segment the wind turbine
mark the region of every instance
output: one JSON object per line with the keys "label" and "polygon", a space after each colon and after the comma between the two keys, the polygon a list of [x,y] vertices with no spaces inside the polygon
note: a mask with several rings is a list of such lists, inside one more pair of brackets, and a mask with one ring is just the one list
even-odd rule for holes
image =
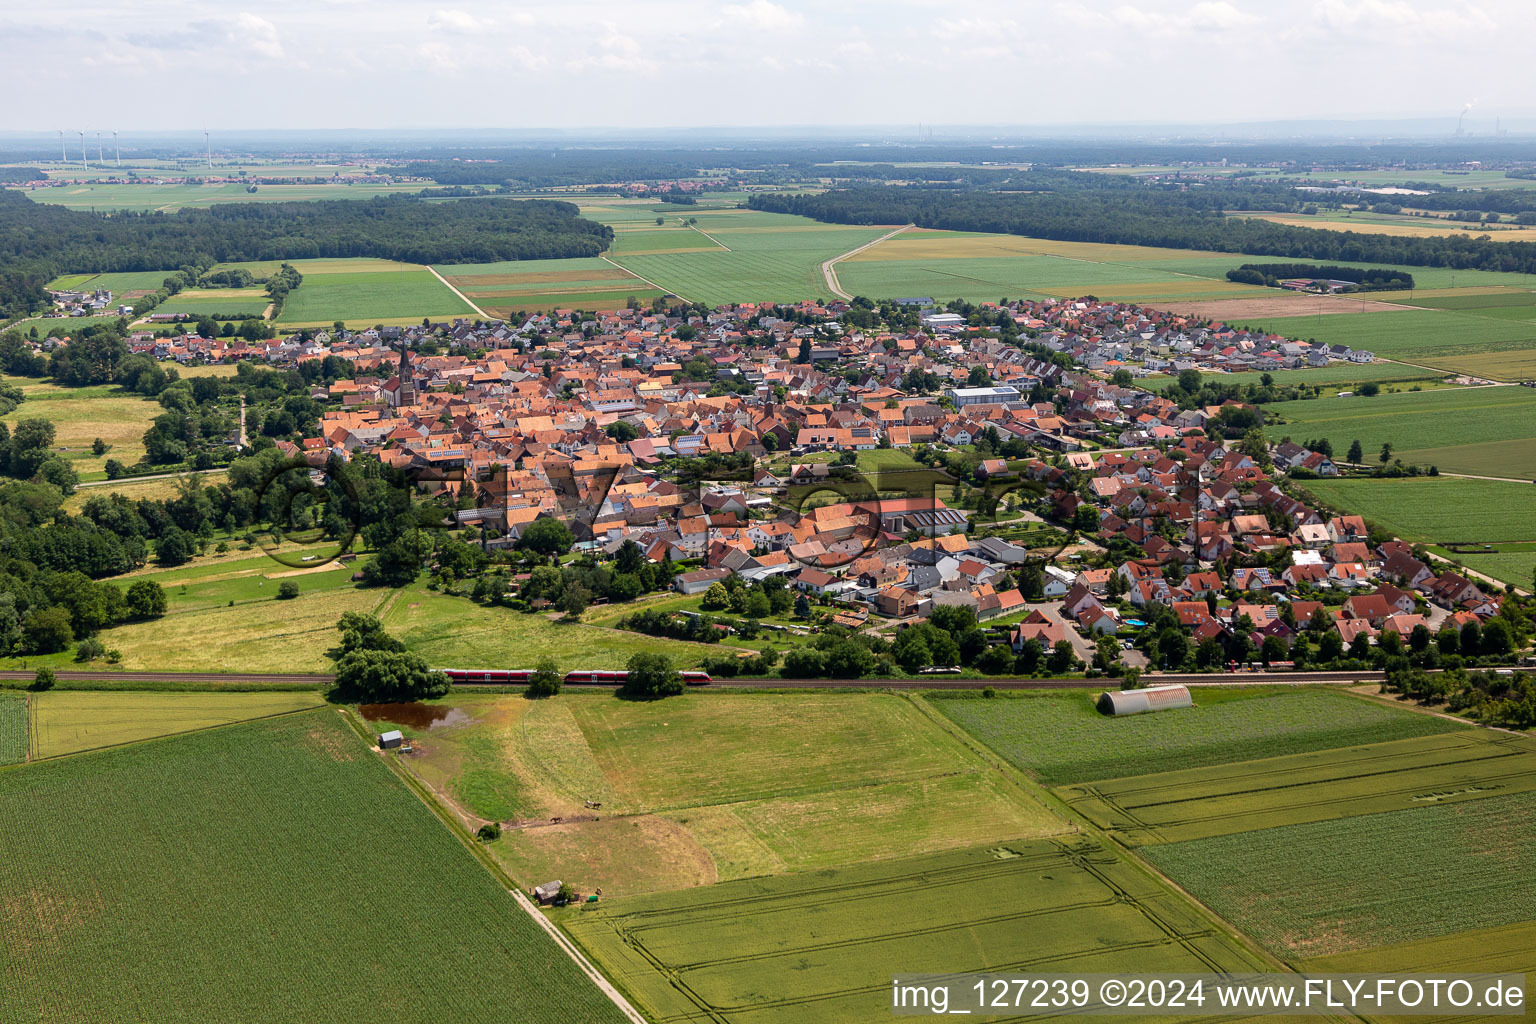
{"label": "wind turbine", "polygon": [[65,142],[65,133],[63,130],[59,130],[61,145],[61,161],[67,164],[68,160]]}
{"label": "wind turbine", "polygon": [[82,146],[82,165],[84,169],[88,170],[88,163],[85,136],[85,132],[81,130],[77,133],[79,134]]}
{"label": "wind turbine", "polygon": [[98,145],[98,161],[100,165],[105,165],[101,131],[97,129],[96,134]]}
{"label": "wind turbine", "polygon": [[112,130],[112,135],[114,140],[114,144],[116,157],[116,163],[118,167],[121,167],[120,145],[118,143],[118,130]]}
{"label": "wind turbine", "polygon": [[211,154],[211,142],[209,138],[209,132],[205,127],[204,131],[205,139],[205,143],[207,146],[207,165],[209,170],[212,170]]}

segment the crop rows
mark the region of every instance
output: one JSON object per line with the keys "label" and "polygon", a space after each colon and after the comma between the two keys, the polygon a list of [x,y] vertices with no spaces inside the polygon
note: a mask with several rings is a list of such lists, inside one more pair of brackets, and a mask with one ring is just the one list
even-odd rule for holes
{"label": "crop rows", "polygon": [[11,691],[0,690],[0,765],[12,764],[26,760],[28,751],[28,709],[25,695]]}
{"label": "crop rows", "polygon": [[618,1012],[425,807],[330,709],[0,771],[0,830],[7,838],[0,876],[0,975],[6,979],[0,1022],[97,1020],[335,1022],[363,1020],[438,1021],[619,1022]]}
{"label": "crop rows", "polygon": [[1328,821],[1309,823],[1143,848],[1140,853],[1223,917],[1281,955],[1298,958],[1327,955],[1536,920],[1536,793],[1528,792]]}
{"label": "crop rows", "polygon": [[568,928],[659,1022],[704,1019],[772,1024],[872,1019],[889,1010],[888,978],[917,964],[935,973],[993,970],[1135,970],[1194,971],[1243,969],[1246,959],[1183,900],[1088,839],[1071,844],[1038,841],[805,875],[745,880],[663,897],[634,897],[570,919]]}
{"label": "crop rows", "polygon": [[1524,737],[1467,729],[1453,733],[1069,787],[1056,791],[1082,814],[1131,845],[1177,842],[1280,826],[1437,805],[1536,790],[1536,744]]}
{"label": "crop rows", "polygon": [[1095,711],[1090,694],[1074,693],[991,700],[935,699],[934,706],[1011,762],[1048,784],[1059,785],[1240,761],[1360,743],[1378,742],[1447,731],[1458,726],[1444,720],[1394,709],[1343,694],[1311,691],[1270,695],[1254,691],[1218,691],[1201,688],[1195,708],[1166,714],[1109,719]]}

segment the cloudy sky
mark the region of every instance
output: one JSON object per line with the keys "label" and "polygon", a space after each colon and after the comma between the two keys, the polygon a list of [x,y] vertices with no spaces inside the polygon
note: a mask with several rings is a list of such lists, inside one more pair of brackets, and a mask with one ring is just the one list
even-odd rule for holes
{"label": "cloudy sky", "polygon": [[[0,6],[0,59],[10,95],[0,130],[53,130],[59,118],[127,129],[354,128],[929,124],[1015,124],[1221,122],[1341,116],[1453,117],[1468,103],[1480,115],[1522,116],[1536,110],[1530,67],[1536,0],[839,0],[587,0],[423,3],[392,0],[136,0],[132,3],[82,2]],[[46,103],[15,102],[30,93]]]}

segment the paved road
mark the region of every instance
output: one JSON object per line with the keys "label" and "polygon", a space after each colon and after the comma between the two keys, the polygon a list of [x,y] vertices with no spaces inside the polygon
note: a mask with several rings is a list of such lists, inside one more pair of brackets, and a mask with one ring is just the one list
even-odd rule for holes
{"label": "paved road", "polygon": [[[756,688],[801,689],[874,688],[932,690],[996,688],[1013,690],[1071,688],[1102,689],[1114,686],[1112,679],[1054,678],[1046,679],[997,677],[981,679],[967,679],[938,675],[903,679],[719,679],[712,684],[719,688]],[[1177,684],[1211,686],[1288,684],[1295,685],[1335,685],[1382,680],[1385,673],[1371,670],[1323,672],[1247,672],[1204,674],[1166,674],[1142,676],[1148,684]],[[323,684],[334,678],[328,674],[200,673],[93,670],[58,670],[54,673],[59,680],[82,681],[222,682],[232,684]],[[35,672],[28,670],[2,670],[0,679],[31,680]]]}

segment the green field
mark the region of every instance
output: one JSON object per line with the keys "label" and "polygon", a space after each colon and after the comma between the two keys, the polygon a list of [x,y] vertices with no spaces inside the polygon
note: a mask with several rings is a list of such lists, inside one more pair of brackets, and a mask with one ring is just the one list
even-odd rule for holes
{"label": "green field", "polygon": [[1536,376],[1536,322],[1485,317],[1470,311],[1443,309],[1410,309],[1310,316],[1255,318],[1251,325],[1292,337],[1368,350],[1379,356],[1502,380],[1519,380]]}
{"label": "green field", "polygon": [[8,839],[0,870],[0,970],[7,982],[0,1021],[100,1021],[107,1006],[113,1019],[146,1021],[251,1020],[291,1022],[436,1021],[620,1022],[624,1019],[475,859],[330,709],[0,771],[0,825]]}
{"label": "green field", "polygon": [[14,764],[26,760],[28,753],[28,709],[26,697],[22,694],[9,691],[0,691],[0,765]]}
{"label": "green field", "polygon": [[[168,212],[191,207],[204,207],[233,203],[300,201],[331,199],[365,199],[388,194],[415,194],[423,188],[423,184],[372,184],[260,185],[255,193],[248,192],[246,186],[237,183],[181,184],[117,184],[67,185],[24,190],[33,201],[80,210],[119,210]],[[303,177],[316,172],[299,172]]]}
{"label": "green field", "polygon": [[155,313],[183,313],[201,315],[239,316],[244,315],[263,316],[271,300],[260,287],[241,289],[188,289],[172,296],[155,308]]}
{"label": "green field", "polygon": [[1435,546],[1430,549],[1449,560],[1508,584],[1514,585],[1528,592],[1532,590],[1536,577],[1536,543],[1498,544],[1492,551],[1470,554],[1452,551],[1443,547]]}
{"label": "green field", "polygon": [[657,251],[654,246],[643,254],[625,255],[622,244],[616,243],[613,259],[638,275],[690,301],[702,301],[709,305],[737,301],[775,301],[790,302],[833,297],[820,270],[821,263],[881,236],[890,229],[828,226],[794,216],[745,211],[705,211],[685,215],[699,217],[699,228],[713,237],[721,248],[714,248],[706,235],[687,229],[687,240],[705,251]]}
{"label": "green field", "polygon": [[1476,729],[1463,729],[1445,734],[1095,783],[1057,790],[1059,794],[1093,822],[1132,845],[1178,842],[1267,828],[1420,807],[1536,790],[1536,744],[1528,738]]}
{"label": "green field", "polygon": [[48,287],[55,290],[92,290],[103,288],[111,290],[115,302],[126,294],[137,295],[155,291],[160,288],[163,282],[173,271],[146,271],[64,275],[49,282]]}
{"label": "green field", "polygon": [[[1313,958],[1302,961],[1299,967],[1308,972],[1331,973],[1517,973],[1536,974],[1536,922],[1525,921],[1515,924],[1469,931],[1378,948]],[[1496,1024],[1506,1017],[1458,1014],[1453,1016],[1378,1017],[1379,1020],[1413,1022],[1417,1024]]]}
{"label": "green field", "polygon": [[[517,879],[530,885],[554,876],[615,896],[709,884],[720,880],[814,869],[1064,832],[1069,825],[976,755],[914,702],[894,695],[702,694],[656,703],[619,700],[604,692],[576,691],[548,701],[458,694],[430,705],[366,709],[374,724],[394,723],[418,741],[423,751],[409,760],[410,769],[474,826],[486,820],[566,823],[508,831],[490,847]],[[595,816],[587,801],[602,805]]]}
{"label": "green field", "polygon": [[1322,501],[1338,509],[1362,515],[1407,541],[1485,543],[1504,541],[1536,541],[1536,515],[1531,514],[1536,492],[1531,484],[1508,481],[1423,477],[1392,479],[1325,479],[1305,481],[1306,489]]}
{"label": "green field", "polygon": [[362,268],[357,272],[349,272],[346,261],[327,261],[326,269],[298,265],[304,276],[302,284],[287,297],[277,323],[287,326],[329,326],[335,320],[370,324],[383,320],[411,317],[446,318],[473,314],[471,308],[425,268],[401,269]]}
{"label": "green field", "polygon": [[648,306],[652,299],[664,294],[621,267],[598,258],[582,259],[511,261],[487,264],[442,265],[436,269],[466,295],[493,315],[510,317],[518,311],[529,312],[561,308],[610,309],[624,308],[629,298],[633,297]]}
{"label": "green field", "polygon": [[[1325,389],[1350,388],[1362,382],[1373,381],[1388,384],[1437,381],[1446,376],[1444,372],[1403,364],[1380,361],[1366,364],[1336,363],[1315,369],[1275,370],[1202,375],[1204,380],[1226,386],[1259,385],[1267,374],[1277,386],[1316,385]],[[1178,378],[1160,375],[1138,380],[1137,385],[1151,391],[1161,392],[1176,384]]]}
{"label": "green field", "polygon": [[83,691],[54,691],[34,695],[31,699],[32,751],[33,759],[57,756],[276,715],[319,706],[322,702],[317,692],[229,693],[220,694]]}
{"label": "green field", "polygon": [[1095,710],[1092,694],[1083,691],[986,700],[936,697],[931,704],[998,753],[1047,784],[1058,785],[1144,774],[1429,734],[1456,728],[1452,722],[1383,706],[1344,693],[1313,690],[1215,689],[1202,687],[1195,692],[1196,708],[1118,718],[1105,717]]}
{"label": "green field", "polygon": [[1342,459],[1354,440],[1361,441],[1366,462],[1374,464],[1383,443],[1392,443],[1395,457],[1408,464],[1433,465],[1446,472],[1531,479],[1536,476],[1536,389],[1517,387],[1480,387],[1401,392],[1370,397],[1329,397],[1278,403],[1265,407],[1270,422],[1265,431],[1273,442],[1287,435],[1298,441],[1326,437],[1332,444],[1335,458]]}
{"label": "green field", "polygon": [[1527,792],[1335,820],[1301,824],[1145,848],[1140,853],[1217,913],[1271,949],[1289,958],[1317,957],[1536,919],[1536,794]]}
{"label": "green field", "polygon": [[561,915],[566,928],[651,1020],[729,1024],[815,1024],[886,1019],[891,1014],[890,977],[915,970],[937,974],[994,970],[1057,973],[1133,970],[1138,973],[1253,970],[1254,961],[1186,901],[1131,864],[1085,837],[1072,841],[1011,842],[985,848],[799,875],[736,881],[704,889],[605,901],[590,911]]}

